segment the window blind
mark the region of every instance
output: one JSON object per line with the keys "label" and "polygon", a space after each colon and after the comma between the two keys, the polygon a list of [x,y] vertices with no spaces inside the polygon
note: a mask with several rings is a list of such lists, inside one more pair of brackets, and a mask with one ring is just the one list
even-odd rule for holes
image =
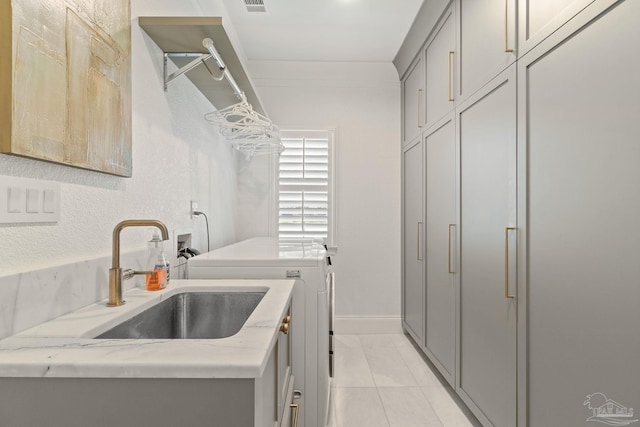
{"label": "window blind", "polygon": [[280,238],[309,238],[324,239],[328,236],[329,216],[329,137],[328,132],[309,131],[306,136],[304,132],[296,132],[294,136],[287,137],[284,131],[282,141],[285,149],[280,156],[279,163],[279,222],[278,226]]}

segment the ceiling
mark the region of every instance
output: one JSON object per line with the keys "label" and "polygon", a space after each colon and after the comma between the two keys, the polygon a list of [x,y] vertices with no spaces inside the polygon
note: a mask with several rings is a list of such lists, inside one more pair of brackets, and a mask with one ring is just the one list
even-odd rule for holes
{"label": "ceiling", "polygon": [[264,0],[267,12],[248,12],[243,0],[223,0],[243,49],[248,60],[332,61],[385,62],[392,61],[400,47],[421,5],[424,0]]}

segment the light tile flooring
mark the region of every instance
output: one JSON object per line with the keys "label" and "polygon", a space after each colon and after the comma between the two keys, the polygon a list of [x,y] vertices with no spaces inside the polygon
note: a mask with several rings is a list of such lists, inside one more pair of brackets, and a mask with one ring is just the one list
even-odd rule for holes
{"label": "light tile flooring", "polygon": [[332,400],[329,427],[472,427],[481,426],[459,400],[451,388],[422,357],[406,335],[399,334],[391,335],[336,335],[336,357],[335,374],[332,387]]}

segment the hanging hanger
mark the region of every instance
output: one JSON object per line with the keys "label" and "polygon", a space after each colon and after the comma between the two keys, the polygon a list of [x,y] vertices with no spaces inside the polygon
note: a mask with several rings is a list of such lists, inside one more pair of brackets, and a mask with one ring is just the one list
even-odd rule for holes
{"label": "hanging hanger", "polygon": [[[222,74],[220,79],[225,78],[231,86],[240,102],[219,110],[205,114],[205,120],[220,127],[219,132],[238,150],[244,153],[248,159],[257,154],[276,153],[280,154],[284,150],[284,146],[281,141],[278,129],[269,118],[255,111],[247,101],[246,95],[240,88],[226,66],[210,38],[205,38],[202,43],[209,52]],[[211,76],[218,80],[211,71],[207,66]]]}

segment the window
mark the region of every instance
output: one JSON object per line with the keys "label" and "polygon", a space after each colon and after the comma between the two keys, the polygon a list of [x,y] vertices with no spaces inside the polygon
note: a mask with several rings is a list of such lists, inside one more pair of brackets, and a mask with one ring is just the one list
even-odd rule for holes
{"label": "window", "polygon": [[334,193],[332,189],[334,184],[332,175],[333,139],[333,131],[281,131],[282,141],[285,149],[280,156],[279,165],[278,233],[281,239],[292,239],[309,238],[321,240],[326,240],[331,246],[334,239],[334,213],[335,205],[333,201]]}

